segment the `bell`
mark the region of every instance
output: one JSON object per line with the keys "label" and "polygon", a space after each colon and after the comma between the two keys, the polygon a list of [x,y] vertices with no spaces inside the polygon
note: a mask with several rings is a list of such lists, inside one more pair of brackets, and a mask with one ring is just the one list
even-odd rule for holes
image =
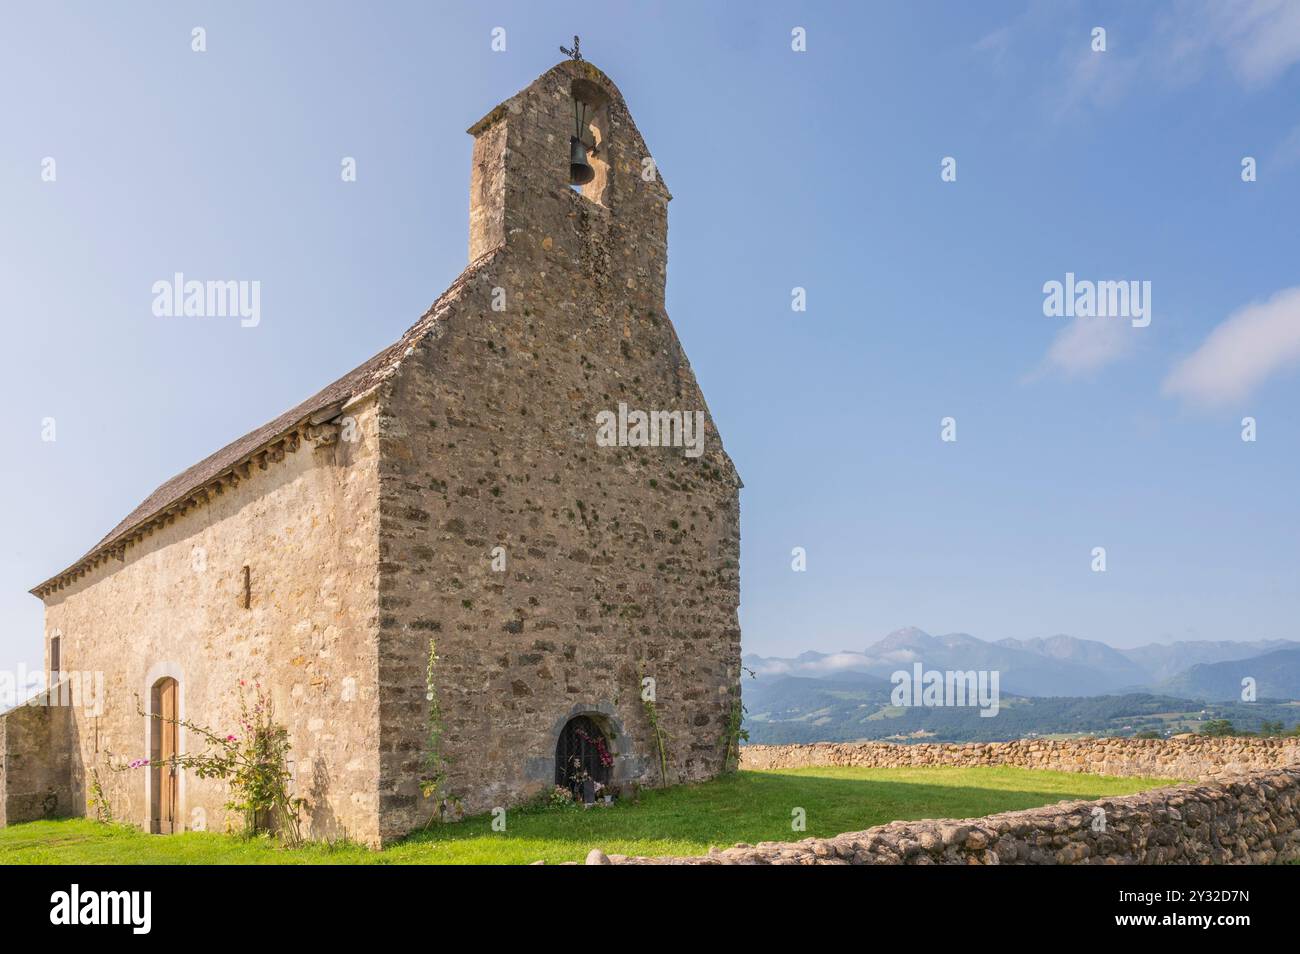
{"label": "bell", "polygon": [[571,137],[570,183],[576,185],[584,185],[592,181],[595,176],[595,171],[588,161],[587,154],[587,149],[583,142],[577,137]]}

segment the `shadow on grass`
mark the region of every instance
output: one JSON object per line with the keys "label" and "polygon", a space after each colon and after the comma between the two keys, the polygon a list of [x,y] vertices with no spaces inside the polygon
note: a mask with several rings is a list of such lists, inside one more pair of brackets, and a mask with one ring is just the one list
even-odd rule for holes
{"label": "shadow on grass", "polygon": [[[745,772],[706,783],[643,792],[636,803],[624,801],[608,807],[507,811],[505,831],[493,831],[491,814],[420,831],[379,853],[354,844],[312,845],[288,851],[265,839],[244,840],[210,832],[155,837],[124,826],[108,826],[84,819],[31,823],[0,830],[0,863],[291,864],[504,864],[581,861],[593,846],[611,853],[647,855],[700,854],[715,846],[830,836],[898,820],[972,817],[1072,800],[1132,793],[1165,784],[1169,780],[1103,777],[1000,767],[979,768],[861,769],[809,769],[775,772]],[[791,827],[797,809],[807,821],[805,831]]]}
{"label": "shadow on grass", "polygon": [[[598,846],[610,853],[644,853],[639,845],[674,843],[671,852],[706,852],[710,846],[726,847],[739,842],[777,841],[830,836],[895,821],[931,818],[968,818],[1074,800],[1138,792],[1170,780],[1116,778],[997,769],[876,770],[877,775],[893,772],[901,777],[845,777],[865,770],[805,770],[795,773],[745,772],[709,783],[643,792],[638,804],[619,803],[611,807],[507,813],[507,831],[491,832],[491,816],[482,816],[416,833],[388,851],[397,856],[425,845],[494,839],[506,851],[510,840],[572,845],[562,860],[580,860],[588,848]],[[791,825],[799,809],[807,828],[798,832]],[[933,778],[935,772],[945,773],[943,781]],[[958,777],[969,784],[952,784]]]}

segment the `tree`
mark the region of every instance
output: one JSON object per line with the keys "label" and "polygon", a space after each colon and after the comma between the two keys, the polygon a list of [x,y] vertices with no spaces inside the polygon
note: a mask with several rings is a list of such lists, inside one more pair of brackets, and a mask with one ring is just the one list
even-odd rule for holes
{"label": "tree", "polygon": [[1209,719],[1203,725],[1201,731],[1202,735],[1218,737],[1238,735],[1238,733],[1230,720],[1224,719]]}

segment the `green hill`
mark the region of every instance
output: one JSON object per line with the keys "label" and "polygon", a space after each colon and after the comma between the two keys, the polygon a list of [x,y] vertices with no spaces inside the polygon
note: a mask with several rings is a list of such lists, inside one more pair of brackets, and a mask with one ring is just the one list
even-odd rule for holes
{"label": "green hill", "polygon": [[746,726],[750,742],[771,744],[863,740],[920,741],[1003,741],[1033,735],[1132,735],[1142,732],[1174,733],[1196,731],[1209,719],[1228,719],[1238,730],[1259,731],[1264,721],[1281,722],[1287,729],[1300,723],[1300,705],[1282,701],[1249,703],[1209,702],[1166,694],[1140,693],[1101,696],[1032,698],[1002,694],[997,716],[983,718],[975,708],[895,707],[890,704],[888,682],[868,676],[845,678],[848,674],[826,679],[795,677],[762,678],[745,684]]}

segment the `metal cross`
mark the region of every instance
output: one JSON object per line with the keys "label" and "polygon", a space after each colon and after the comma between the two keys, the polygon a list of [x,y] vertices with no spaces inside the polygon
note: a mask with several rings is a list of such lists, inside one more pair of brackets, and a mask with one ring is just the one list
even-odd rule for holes
{"label": "metal cross", "polygon": [[559,48],[561,52],[569,56],[575,61],[582,61],[583,57],[580,51],[580,40],[578,35],[574,35],[573,40],[573,50],[568,49],[561,45]]}

